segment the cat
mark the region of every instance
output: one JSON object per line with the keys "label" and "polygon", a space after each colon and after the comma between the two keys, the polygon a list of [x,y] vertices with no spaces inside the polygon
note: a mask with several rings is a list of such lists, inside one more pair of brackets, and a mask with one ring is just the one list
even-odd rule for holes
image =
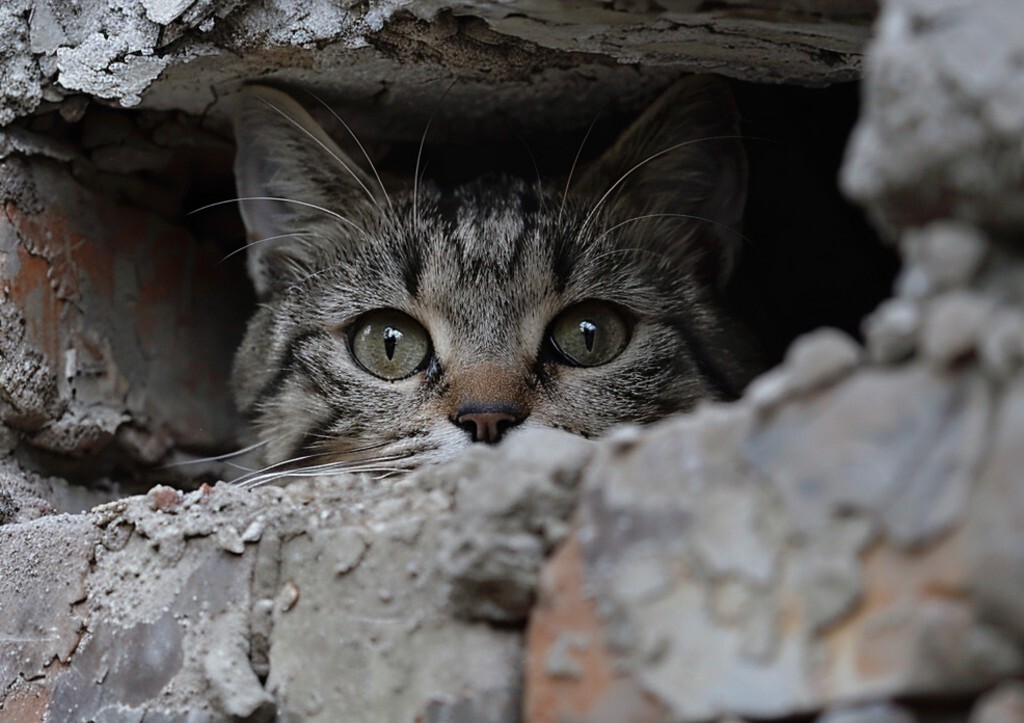
{"label": "cat", "polygon": [[722,295],[741,249],[747,170],[736,107],[727,82],[712,76],[690,76],[672,86],[567,190],[507,176],[487,177],[449,189],[423,181],[395,194],[350,158],[291,96],[267,86],[250,86],[241,93],[236,114],[236,182],[248,243],[248,268],[260,302],[233,363],[233,389],[239,409],[248,418],[261,461],[270,468],[296,467],[308,471],[347,469],[385,476],[450,459],[474,443],[493,443],[530,426],[554,427],[592,438],[619,423],[647,423],[693,407],[700,399],[734,399],[762,365],[752,335],[728,311]]}

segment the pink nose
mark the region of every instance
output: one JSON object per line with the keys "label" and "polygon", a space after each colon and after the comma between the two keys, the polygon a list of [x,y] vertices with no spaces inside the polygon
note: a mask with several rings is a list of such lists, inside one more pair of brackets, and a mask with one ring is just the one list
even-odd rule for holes
{"label": "pink nose", "polygon": [[472,434],[474,441],[493,444],[499,441],[507,430],[519,424],[525,417],[516,407],[505,406],[484,408],[464,406],[455,417],[453,421],[459,426]]}

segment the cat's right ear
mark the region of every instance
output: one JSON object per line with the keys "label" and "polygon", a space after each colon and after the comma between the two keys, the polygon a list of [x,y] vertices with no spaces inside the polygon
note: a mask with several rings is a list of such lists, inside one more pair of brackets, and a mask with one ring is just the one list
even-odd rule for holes
{"label": "cat's right ear", "polygon": [[234,169],[241,215],[247,231],[248,268],[259,298],[267,298],[296,280],[300,274],[314,272],[325,229],[351,236],[352,228],[350,217],[377,203],[371,181],[299,104],[284,92],[264,86],[248,86],[240,93],[234,119],[237,150]]}
{"label": "cat's right ear", "polygon": [[622,227],[637,247],[648,246],[674,260],[678,267],[695,273],[706,282],[719,287],[726,285],[744,240],[741,231],[747,191],[747,160],[741,139],[740,116],[729,85],[724,79],[706,74],[686,77],[669,88],[618,140],[573,187],[576,194],[598,200],[595,207],[605,212],[609,227]]}

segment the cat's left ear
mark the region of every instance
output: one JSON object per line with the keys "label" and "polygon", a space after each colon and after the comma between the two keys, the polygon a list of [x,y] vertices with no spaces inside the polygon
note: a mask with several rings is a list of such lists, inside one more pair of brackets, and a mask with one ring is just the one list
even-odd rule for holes
{"label": "cat's left ear", "polygon": [[249,271],[259,297],[266,298],[286,287],[298,277],[315,269],[321,231],[335,227],[335,236],[359,227],[349,219],[378,204],[373,192],[378,188],[296,101],[282,91],[262,86],[247,86],[239,95],[234,121],[236,144],[235,175],[240,211],[247,231]]}
{"label": "cat's left ear", "polygon": [[732,272],[742,244],[741,229],[747,191],[748,172],[746,155],[740,139],[739,112],[727,81],[716,76],[700,75],[682,79],[665,92],[620,138],[574,187],[575,193],[596,202],[607,194],[602,203],[606,229],[621,223],[621,233],[646,247],[652,246],[714,285],[724,286]]}

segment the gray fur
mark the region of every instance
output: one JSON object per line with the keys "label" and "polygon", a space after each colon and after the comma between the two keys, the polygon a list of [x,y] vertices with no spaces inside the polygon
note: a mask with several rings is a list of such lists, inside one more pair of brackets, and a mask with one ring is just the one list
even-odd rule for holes
{"label": "gray fur", "polygon": [[[510,178],[485,179],[445,192],[429,185],[389,196],[324,134],[299,105],[279,91],[255,87],[244,94],[236,124],[239,148],[236,169],[240,197],[273,197],[301,201],[241,201],[250,242],[250,268],[261,302],[235,359],[234,386],[238,405],[249,419],[267,465],[306,455],[305,465],[331,461],[384,474],[450,458],[473,442],[471,434],[453,422],[459,406],[478,398],[515,402],[528,416],[517,429],[542,424],[593,437],[620,422],[646,423],[693,406],[699,399],[728,397],[739,392],[759,365],[748,336],[722,309],[716,297],[738,251],[746,172],[731,96],[723,82],[696,76],[672,87],[574,187],[563,204],[562,193]],[[361,313],[380,308],[397,308],[418,320],[432,336],[435,360],[425,371],[392,383],[373,377],[352,360],[345,330]],[[633,322],[631,341],[619,356],[602,366],[583,368],[557,363],[546,350],[545,330],[560,310],[586,299],[607,300],[624,309]]]}

